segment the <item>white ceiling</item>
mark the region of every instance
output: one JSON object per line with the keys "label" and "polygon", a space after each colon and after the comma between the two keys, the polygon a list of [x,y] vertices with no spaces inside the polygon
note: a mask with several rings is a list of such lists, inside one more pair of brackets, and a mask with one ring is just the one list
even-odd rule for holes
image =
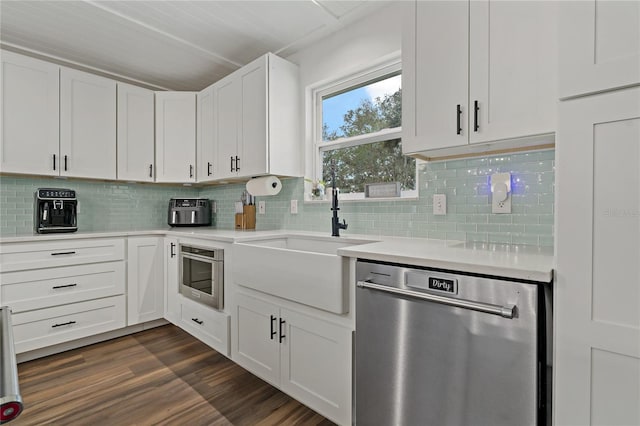
{"label": "white ceiling", "polygon": [[356,1],[342,0],[246,1],[242,0],[176,1],[4,1],[0,2],[0,45],[5,48],[38,56],[42,55],[61,63],[82,66],[118,77],[162,89],[177,90],[200,90],[254,59],[269,51],[286,56],[386,5],[389,1],[361,0]]}

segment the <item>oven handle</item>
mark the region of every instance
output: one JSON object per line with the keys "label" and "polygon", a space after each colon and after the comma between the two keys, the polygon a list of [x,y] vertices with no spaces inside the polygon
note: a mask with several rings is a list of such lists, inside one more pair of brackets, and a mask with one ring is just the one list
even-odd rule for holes
{"label": "oven handle", "polygon": [[199,261],[210,263],[221,262],[223,261],[212,257],[196,255],[191,253],[180,252],[180,256],[183,258]]}
{"label": "oven handle", "polygon": [[408,290],[391,287],[368,282],[358,281],[357,286],[361,288],[366,288],[383,292],[395,294],[414,298],[422,300],[476,311],[500,316],[509,319],[513,319],[515,314],[516,306],[512,305],[503,306],[478,302],[471,301],[463,299],[455,299],[447,297],[416,292]]}

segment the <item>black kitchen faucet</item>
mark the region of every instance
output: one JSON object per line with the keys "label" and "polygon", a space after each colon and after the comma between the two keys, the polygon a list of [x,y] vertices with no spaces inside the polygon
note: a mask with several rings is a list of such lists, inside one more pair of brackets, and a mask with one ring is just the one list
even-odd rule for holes
{"label": "black kitchen faucet", "polygon": [[338,206],[338,191],[336,187],[336,170],[335,159],[331,159],[331,168],[332,190],[332,207],[331,209],[333,213],[332,220],[332,236],[339,237],[339,233],[340,229],[346,230],[348,226],[345,220],[341,223],[338,217],[338,210],[340,210]]}

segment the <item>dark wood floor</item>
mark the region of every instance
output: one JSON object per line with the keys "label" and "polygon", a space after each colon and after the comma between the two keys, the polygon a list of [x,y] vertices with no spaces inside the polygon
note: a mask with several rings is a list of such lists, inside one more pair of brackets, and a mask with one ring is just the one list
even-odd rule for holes
{"label": "dark wood floor", "polygon": [[20,386],[25,406],[24,411],[12,425],[155,425],[163,424],[180,425],[332,425],[333,423],[264,382],[175,326],[167,325],[132,335],[28,362],[19,365]]}

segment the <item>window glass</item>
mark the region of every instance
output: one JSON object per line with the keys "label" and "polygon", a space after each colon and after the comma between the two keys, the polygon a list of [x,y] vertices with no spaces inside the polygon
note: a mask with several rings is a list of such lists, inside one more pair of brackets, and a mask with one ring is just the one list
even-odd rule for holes
{"label": "window glass", "polygon": [[321,182],[328,186],[332,186],[331,165],[335,163],[336,175],[336,187],[340,189],[340,198],[345,199],[365,199],[366,184],[399,182],[402,197],[417,197],[416,170],[416,159],[403,156],[401,140],[402,106],[401,67],[399,62],[392,62],[378,68],[374,68],[356,76],[324,87],[315,92],[315,125],[316,131],[314,139],[315,153],[315,180],[309,180],[316,185]]}
{"label": "window glass", "polygon": [[394,73],[339,92],[322,97],[322,141],[331,141],[341,138],[350,137],[377,132],[383,129],[401,127],[401,77],[400,73]]}
{"label": "window glass", "polygon": [[416,170],[416,159],[402,155],[402,150],[400,138],[386,141],[377,142],[349,147],[323,151],[323,180],[331,183],[331,161],[335,159],[336,171],[336,187],[340,189],[341,193],[359,193],[365,191],[365,183],[400,182],[402,191],[415,190]]}

